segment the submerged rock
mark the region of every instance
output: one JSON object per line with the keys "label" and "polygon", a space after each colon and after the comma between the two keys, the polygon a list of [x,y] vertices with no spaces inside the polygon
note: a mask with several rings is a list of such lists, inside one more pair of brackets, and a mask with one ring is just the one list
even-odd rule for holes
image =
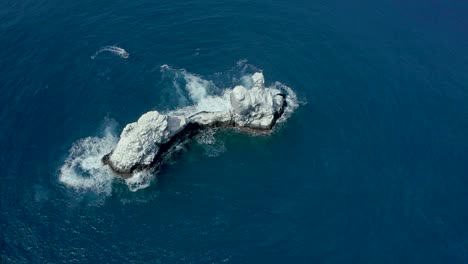
{"label": "submerged rock", "polygon": [[[164,154],[182,140],[189,138],[204,128],[215,127],[234,127],[265,131],[272,129],[278,119],[283,113],[286,106],[286,95],[274,88],[265,88],[263,74],[258,72],[251,76],[253,85],[250,89],[243,86],[239,86],[226,90],[222,96],[207,96],[200,98],[199,105],[195,107],[188,107],[164,114],[154,111],[146,113],[139,118],[137,122],[128,124],[123,130],[117,145],[113,151],[102,158],[103,163],[109,165],[115,173],[125,176],[130,176],[135,172],[143,170],[159,164]],[[209,109],[210,111],[197,111],[200,109]]]}

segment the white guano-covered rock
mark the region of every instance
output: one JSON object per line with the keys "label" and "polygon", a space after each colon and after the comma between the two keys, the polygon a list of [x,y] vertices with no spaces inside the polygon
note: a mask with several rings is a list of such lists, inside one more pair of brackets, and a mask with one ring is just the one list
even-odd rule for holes
{"label": "white guano-covered rock", "polygon": [[241,116],[248,115],[251,110],[252,104],[250,94],[248,90],[243,86],[236,86],[233,90],[230,95],[230,102],[233,109],[235,113]]}
{"label": "white guano-covered rock", "polygon": [[187,122],[184,116],[169,116],[161,114],[156,111],[151,111],[141,116],[138,121],[127,125],[122,132],[118,144],[110,155],[109,160],[113,167],[123,172],[129,172],[134,165],[150,165],[159,149],[159,145],[166,143],[173,136],[184,128]]}
{"label": "white guano-covered rock", "polygon": [[[208,127],[234,127],[263,130],[270,130],[275,123],[277,118],[282,114],[285,103],[285,99],[279,90],[265,87],[264,75],[258,71],[250,77],[252,82],[244,80],[244,82],[253,84],[247,88],[241,85],[225,90],[223,94],[218,96],[208,95],[204,92],[203,87],[208,84],[201,80],[192,81],[191,91],[193,90],[198,103],[195,105],[175,110],[166,114],[161,114],[155,111],[148,112],[141,116],[138,121],[127,125],[122,132],[118,144],[108,157],[103,159],[105,163],[110,165],[113,170],[122,174],[131,174],[137,166],[141,168],[153,164],[162,144],[168,143],[176,134],[187,128],[183,133],[188,133],[192,130]],[[189,123],[195,127],[188,127]]]}
{"label": "white guano-covered rock", "polygon": [[232,121],[233,119],[230,111],[225,111],[227,112],[201,112],[194,115],[190,117],[190,122],[196,123],[200,125],[205,127],[224,126],[228,126],[232,125]]}
{"label": "white guano-covered rock", "polygon": [[272,88],[265,88],[264,83],[264,77],[262,73],[258,72],[252,75],[253,87],[249,90],[242,86],[238,86],[234,88],[231,94],[231,104],[235,112],[234,119],[235,124],[241,127],[244,127],[256,129],[269,129],[275,123],[275,116],[281,112],[284,104],[284,98],[278,94],[280,94],[279,90]]}

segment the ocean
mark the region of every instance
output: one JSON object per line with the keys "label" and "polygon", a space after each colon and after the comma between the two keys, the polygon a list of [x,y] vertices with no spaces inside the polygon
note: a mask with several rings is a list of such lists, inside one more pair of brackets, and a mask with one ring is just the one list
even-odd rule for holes
{"label": "ocean", "polygon": [[[2,0],[0,9],[0,263],[431,263],[468,263],[468,1],[443,1],[263,1],[198,1],[160,0],[110,1]],[[170,111],[193,103],[180,76],[196,76],[216,94],[239,83],[243,75],[262,70],[268,85],[281,84],[291,88],[297,95],[299,107],[269,135],[253,135],[222,129],[204,132],[191,141],[156,173],[141,181],[129,182],[103,170],[98,158],[114,146],[123,127],[150,110]],[[72,162],[86,164],[86,169],[63,170]],[[107,47],[121,47],[127,54]]]}

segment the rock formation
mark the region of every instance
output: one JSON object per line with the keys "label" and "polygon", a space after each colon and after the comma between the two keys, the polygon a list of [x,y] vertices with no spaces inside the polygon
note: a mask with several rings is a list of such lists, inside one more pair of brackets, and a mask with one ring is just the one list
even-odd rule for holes
{"label": "rock formation", "polygon": [[282,115],[287,104],[286,95],[277,89],[265,87],[263,73],[257,72],[251,76],[253,85],[250,89],[243,86],[239,86],[226,90],[222,96],[208,96],[200,101],[206,105],[213,105],[217,107],[208,107],[211,111],[198,111],[200,107],[188,107],[164,114],[154,111],[146,113],[139,118],[137,122],[128,124],[121,133],[119,142],[113,151],[102,158],[103,163],[109,165],[115,173],[129,177],[135,172],[159,165],[165,153],[182,140],[189,138],[202,129],[213,127],[235,127],[243,129],[267,131],[272,129],[278,118]]}

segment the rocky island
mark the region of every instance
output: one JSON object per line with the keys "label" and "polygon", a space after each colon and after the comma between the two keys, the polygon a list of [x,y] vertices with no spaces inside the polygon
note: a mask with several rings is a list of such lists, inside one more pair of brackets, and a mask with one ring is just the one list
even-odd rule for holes
{"label": "rocky island", "polygon": [[164,159],[164,155],[182,141],[192,137],[203,129],[218,127],[235,128],[251,131],[270,131],[284,112],[288,104],[288,94],[274,87],[265,87],[264,75],[260,71],[251,76],[252,87],[237,86],[232,89],[226,89],[221,96],[208,96],[201,102],[206,105],[210,105],[209,110],[200,111],[200,107],[190,106],[163,114],[156,111],[151,111],[144,114],[135,122],[126,125],[115,148],[102,158],[102,162],[107,165],[116,173],[124,177],[131,177],[134,173],[160,165]]}

